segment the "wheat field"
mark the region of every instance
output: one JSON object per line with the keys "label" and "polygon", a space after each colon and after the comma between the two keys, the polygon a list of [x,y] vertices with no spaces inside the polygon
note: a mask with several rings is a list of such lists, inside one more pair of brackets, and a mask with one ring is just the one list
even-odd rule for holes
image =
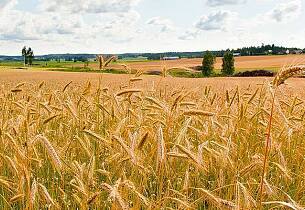
{"label": "wheat field", "polygon": [[[283,66],[288,64],[295,63],[305,64],[304,59],[305,61],[305,55],[286,55],[280,56],[276,55],[276,56],[269,55],[267,56],[247,56],[235,57],[235,65],[236,69],[241,70],[265,69],[276,70],[280,69]],[[167,66],[169,68],[177,67],[180,68],[191,68],[202,65],[202,58],[194,58],[186,59],[188,58],[184,58],[177,60],[172,60],[136,61],[135,62],[126,60],[126,64],[132,69],[141,69],[145,71],[158,70],[162,70],[163,66]],[[124,61],[122,60],[119,62],[110,64],[109,67],[115,69],[123,70],[125,69],[123,65]],[[222,66],[222,58],[216,58],[215,69],[221,70]],[[89,67],[93,69],[99,69],[99,63],[90,63]],[[76,66],[82,67],[84,64],[77,64]]]}
{"label": "wheat field", "polygon": [[[282,85],[278,78],[276,92],[271,86],[269,80],[241,79],[237,82],[233,79],[186,80],[188,85],[179,80],[169,85],[168,78],[139,76],[129,76],[117,81],[114,76],[111,82],[102,77],[92,74],[96,79],[80,82],[76,80],[53,82],[38,77],[32,80],[21,77],[25,82],[17,82],[13,79],[1,81],[0,92],[0,167],[0,209],[261,209],[304,209],[305,201],[305,147],[304,124],[305,108],[303,87],[296,88],[298,83],[304,85],[301,79],[288,80],[288,85]],[[221,82],[231,84],[220,88]],[[193,81],[203,81],[200,86]],[[288,79],[282,74],[280,78]]]}

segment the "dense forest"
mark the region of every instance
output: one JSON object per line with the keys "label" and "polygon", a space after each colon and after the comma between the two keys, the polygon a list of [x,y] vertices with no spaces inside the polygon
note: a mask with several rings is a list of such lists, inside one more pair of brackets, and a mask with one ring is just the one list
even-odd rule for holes
{"label": "dense forest", "polygon": [[[271,54],[275,55],[282,54],[286,54],[286,52],[288,49],[290,53],[292,53],[297,50],[301,50],[302,49],[296,48],[288,48],[280,46],[275,46],[274,44],[270,45],[266,45],[262,44],[261,46],[257,47],[245,47],[236,49],[235,52],[237,52],[241,53],[241,56],[262,55]],[[303,51],[305,52],[305,49],[302,50]]]}

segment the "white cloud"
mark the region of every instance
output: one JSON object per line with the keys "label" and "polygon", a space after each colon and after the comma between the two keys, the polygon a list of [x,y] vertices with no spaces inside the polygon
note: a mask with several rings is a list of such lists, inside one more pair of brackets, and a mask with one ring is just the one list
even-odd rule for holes
{"label": "white cloud", "polygon": [[7,11],[4,15],[0,15],[1,20],[0,23],[0,39],[5,40],[9,40],[16,41],[29,40],[48,39],[51,34],[68,35],[80,32],[82,27],[85,25],[82,20],[82,17],[78,15],[65,15],[64,18],[61,14],[49,13],[38,13],[38,14],[27,12],[23,12],[15,10],[10,10],[12,11]]}
{"label": "white cloud", "polygon": [[154,17],[150,19],[146,22],[149,26],[150,25],[161,27],[161,32],[171,31],[175,29],[174,28],[172,21],[169,19],[157,16],[158,17]]}
{"label": "white cloud", "polygon": [[192,40],[196,38],[197,38],[200,33],[201,32],[197,29],[195,30],[188,30],[183,34],[179,36],[178,35],[178,39],[183,40]]}
{"label": "white cloud", "polygon": [[[126,42],[132,40],[136,35],[135,30],[135,24],[140,17],[139,13],[132,9],[140,0],[55,0],[51,1],[47,0],[40,0],[38,5],[39,11],[35,13],[28,13],[15,10],[10,13],[17,14],[15,21],[14,21],[2,28],[11,28],[11,30],[0,30],[0,39],[4,40],[8,39],[13,41],[30,40],[34,39],[38,36],[40,40],[51,41],[57,42],[58,41],[67,39],[72,42],[78,42],[80,41],[87,42],[91,40],[109,40],[113,42]],[[25,35],[26,30],[31,32],[31,35]],[[4,18],[10,18],[7,14]]]}
{"label": "white cloud", "polygon": [[17,4],[17,0],[0,0],[0,12],[4,10],[8,10],[12,8]]}
{"label": "white cloud", "polygon": [[228,24],[230,20],[234,18],[236,14],[230,11],[224,10],[218,10],[220,11],[215,11],[206,16],[202,16],[198,22],[195,25],[198,29],[207,31],[214,30],[226,30],[227,24]]}
{"label": "white cloud", "polygon": [[135,24],[140,17],[139,13],[133,10],[127,12],[94,14],[92,21],[85,20],[86,14],[78,13],[73,14],[61,12],[48,12],[42,11],[34,13],[12,9],[8,9],[4,12],[0,12],[0,40],[5,40],[14,42],[18,42],[34,40],[39,40],[57,42],[64,40],[68,40],[72,42],[83,41],[81,42],[97,39],[103,40],[107,39],[114,42],[126,42],[132,40],[136,35],[135,30]]}
{"label": "white cloud", "polygon": [[36,33],[41,34],[63,34],[61,35],[73,34],[79,32],[85,25],[84,20],[83,22],[82,16],[78,15],[71,15],[73,14],[67,15],[68,14],[63,15],[59,13],[58,14],[52,13],[40,13],[42,14],[37,14],[33,16],[33,21],[36,25],[41,26],[34,29]]}
{"label": "white cloud", "polygon": [[[92,33],[88,35],[95,38],[100,38],[102,37],[107,38],[112,41],[118,43],[122,43],[130,41],[137,35],[137,30],[135,25],[136,23],[140,18],[140,16],[138,12],[134,11],[131,11],[127,13],[122,13],[106,15],[101,15],[100,18],[106,21],[95,23],[92,26],[89,30]],[[86,33],[88,34],[88,29]]]}
{"label": "white cloud", "polygon": [[217,6],[229,5],[240,4],[244,3],[248,0],[207,0],[207,5],[212,7]]}
{"label": "white cloud", "polygon": [[7,11],[6,13],[1,15],[0,18],[1,18],[0,25],[0,39],[3,40],[8,40],[19,41],[27,39],[28,40],[34,40],[39,38],[33,33],[33,31],[29,28],[32,28],[33,24],[32,22],[32,18],[28,17],[26,20],[24,17],[20,12],[12,11]]}
{"label": "white cloud", "polygon": [[40,6],[41,9],[45,11],[53,12],[60,11],[71,13],[83,13],[81,12],[90,13],[98,13],[121,12],[127,12],[131,10],[134,6],[138,4],[139,0],[51,0],[53,1],[47,0],[40,0],[41,5]]}
{"label": "white cloud", "polygon": [[285,3],[282,3],[276,6],[273,10],[268,13],[268,16],[275,20],[275,21],[280,22],[288,20],[296,17],[300,15],[302,4],[301,0],[292,0]]}

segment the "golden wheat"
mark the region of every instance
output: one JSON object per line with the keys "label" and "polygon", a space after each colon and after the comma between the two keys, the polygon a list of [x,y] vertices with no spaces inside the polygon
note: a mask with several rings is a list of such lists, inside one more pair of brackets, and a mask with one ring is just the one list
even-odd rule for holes
{"label": "golden wheat", "polygon": [[221,88],[211,85],[190,88],[184,85],[177,84],[170,86],[165,78],[159,77],[152,83],[149,77],[142,77],[140,70],[133,76],[129,75],[124,82],[97,80],[80,82],[68,80],[60,82],[9,82],[0,89],[0,167],[0,209],[204,209],[259,209],[304,209],[305,202],[304,173],[305,169],[304,128],[305,104],[303,95],[279,86],[291,76],[300,74],[305,69],[301,66],[286,68],[280,72],[273,82],[273,89],[269,84]]}

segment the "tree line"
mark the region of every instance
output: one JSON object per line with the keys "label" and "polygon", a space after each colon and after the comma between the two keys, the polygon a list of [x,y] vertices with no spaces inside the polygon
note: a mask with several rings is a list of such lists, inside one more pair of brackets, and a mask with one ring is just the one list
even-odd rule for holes
{"label": "tree line", "polygon": [[[290,48],[281,46],[277,46],[274,44],[269,45],[271,44],[264,45],[266,44],[262,44],[259,46],[253,46],[234,49],[230,50],[235,53],[240,53],[241,56],[249,56],[262,55],[273,54],[271,55],[285,54],[287,50],[291,51],[298,50],[302,50],[304,54],[305,53],[305,49],[295,48]],[[159,60],[164,57],[169,57],[190,58],[202,58],[202,56],[204,52],[202,51],[198,51],[200,52],[175,52],[153,53],[129,53],[117,55],[119,59],[130,58],[145,57],[149,60]],[[223,57],[227,51],[228,50],[214,50],[210,52],[217,57]]]}
{"label": "tree line", "polygon": [[[274,45],[274,44],[271,45],[267,44],[269,45],[262,44],[261,46],[255,47],[245,47],[236,49],[235,51],[240,53],[241,57],[242,56],[261,55],[272,54],[272,55],[285,54],[287,50],[291,51],[296,50],[302,50],[298,48],[290,48],[279,46]],[[303,52],[305,52],[305,49],[303,49]]]}

